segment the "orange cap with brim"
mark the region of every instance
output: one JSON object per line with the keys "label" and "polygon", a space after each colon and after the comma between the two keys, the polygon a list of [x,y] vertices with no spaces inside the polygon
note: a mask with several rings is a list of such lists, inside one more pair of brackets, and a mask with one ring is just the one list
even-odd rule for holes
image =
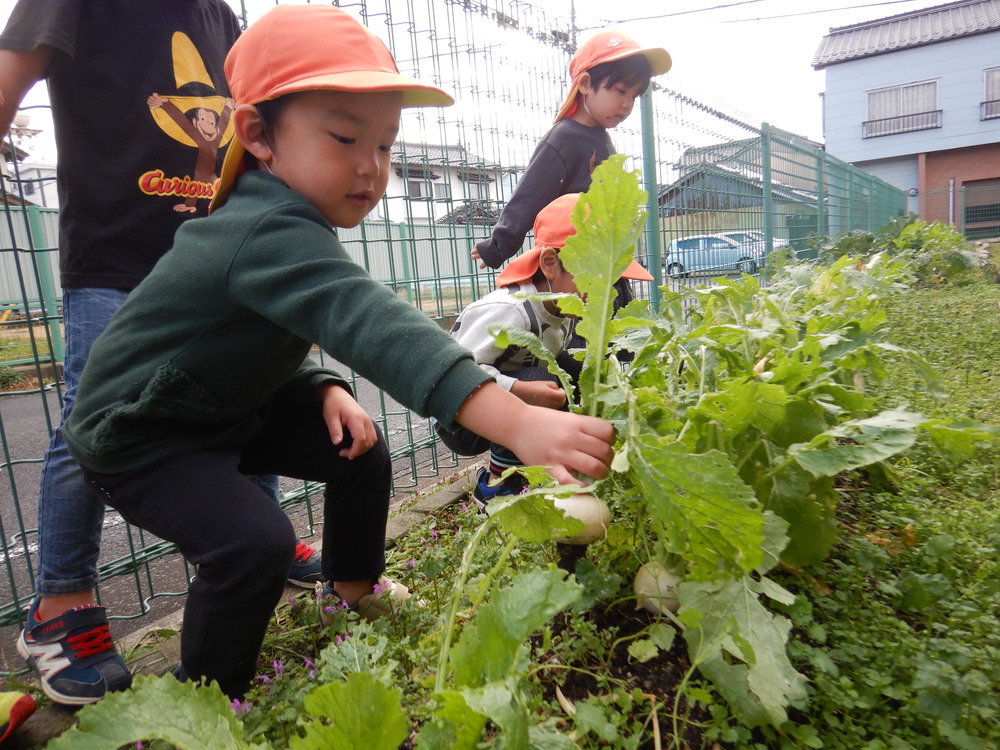
{"label": "orange cap with brim", "polygon": [[[353,92],[401,91],[403,97],[403,107],[450,106],[455,100],[443,90],[400,74],[390,51],[378,37],[340,8],[321,5],[277,5],[254,22],[237,40],[227,56],[224,67],[231,94],[236,106],[272,100],[289,93],[313,90],[335,90]],[[244,147],[235,138],[228,148],[210,211],[224,202],[237,177],[244,169]]]}
{"label": "orange cap with brim", "polygon": [[[576,234],[577,230],[571,221],[572,214],[581,194],[577,193],[570,193],[559,197],[550,203],[538,213],[533,228],[535,243],[534,247],[509,263],[497,276],[496,283],[498,287],[529,281],[538,270],[541,249],[545,247],[561,248],[565,245],[568,238]],[[623,273],[622,277],[636,280],[653,281],[653,277],[633,259]]]}
{"label": "orange cap with brim", "polygon": [[569,70],[571,81],[571,88],[555,119],[558,121],[572,115],[576,109],[576,100],[582,75],[597,65],[641,54],[649,60],[653,75],[659,75],[667,72],[672,67],[672,61],[668,52],[661,48],[641,48],[635,40],[618,30],[612,29],[599,32],[585,42],[570,59]]}

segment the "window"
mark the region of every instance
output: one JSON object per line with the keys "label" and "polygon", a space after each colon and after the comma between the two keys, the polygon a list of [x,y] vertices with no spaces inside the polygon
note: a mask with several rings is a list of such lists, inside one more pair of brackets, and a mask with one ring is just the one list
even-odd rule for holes
{"label": "window", "polygon": [[489,187],[487,183],[471,182],[467,183],[467,193],[470,198],[480,200],[489,200]]}
{"label": "window", "polygon": [[870,91],[867,94],[867,121],[863,123],[863,138],[869,138],[941,127],[942,113],[937,107],[937,81],[926,81]]}
{"label": "window", "polygon": [[433,194],[436,199],[447,199],[451,198],[451,187],[449,183],[445,182],[433,183]]}
{"label": "window", "polygon": [[1000,232],[1000,178],[964,182],[962,190],[963,194],[962,201],[964,210],[962,231],[969,240],[996,237]]}
{"label": "window", "polygon": [[423,182],[419,180],[407,180],[407,194],[411,199],[420,198],[422,197]]}
{"label": "window", "polygon": [[984,100],[981,106],[981,120],[1000,118],[1000,68],[992,68],[984,71]]}
{"label": "window", "polygon": [[704,245],[705,249],[713,250],[722,249],[729,249],[733,244],[722,238],[712,238],[705,238]]}

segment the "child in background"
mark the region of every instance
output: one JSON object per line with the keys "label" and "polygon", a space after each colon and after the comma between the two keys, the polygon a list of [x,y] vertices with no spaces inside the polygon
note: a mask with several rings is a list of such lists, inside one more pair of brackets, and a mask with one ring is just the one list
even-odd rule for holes
{"label": "child in background", "polygon": [[[557,198],[540,211],[534,223],[535,247],[510,263],[497,277],[498,289],[466,307],[453,325],[451,334],[458,343],[471,350],[479,366],[501,386],[526,403],[553,409],[567,409],[567,395],[554,375],[526,348],[515,346],[499,347],[490,329],[499,325],[520,329],[536,335],[575,382],[581,366],[567,351],[574,327],[572,319],[562,315],[555,300],[539,301],[527,296],[545,292],[579,294],[573,275],[566,271],[557,253],[576,230],[570,218],[581,194],[571,193]],[[523,464],[516,454],[502,445],[491,443],[467,429],[448,430],[437,424],[436,429],[443,442],[459,455],[476,455],[490,449],[489,468],[481,468],[473,494],[478,506],[483,510],[488,500],[499,494],[515,494],[524,486],[521,477],[515,473],[498,483],[502,471]],[[622,277],[650,281],[652,277],[634,259]]]}
{"label": "child in background", "polygon": [[496,384],[448,334],[353,262],[330,227],[356,227],[384,195],[402,107],[450,105],[453,99],[441,90],[400,75],[385,44],[339,8],[321,5],[277,5],[248,28],[229,53],[224,67],[235,106],[232,117],[237,138],[227,153],[210,217],[185,222],[169,251],[121,308],[94,348],[80,382],[78,401],[65,427],[66,442],[95,489],[130,522],[176,544],[199,572],[188,588],[177,677],[218,681],[226,695],[239,698],[249,687],[269,619],[281,595],[296,541],[289,519],[244,474],[277,474],[326,483],[322,559],[329,594],[373,618],[408,594],[402,586],[382,576],[391,473],[389,453],[376,427],[354,399],[345,378],[305,358],[313,343],[421,415],[431,414],[449,429],[457,423],[515,451],[527,461],[546,466],[557,481],[577,484],[571,472],[602,479],[612,459],[613,428],[601,420],[527,405]]}
{"label": "child in background", "polygon": [[[641,48],[636,41],[616,29],[599,32],[581,46],[570,60],[571,88],[557,115],[555,123],[539,143],[489,239],[479,242],[471,252],[472,258],[481,260],[480,267],[498,268],[519,250],[539,211],[560,195],[583,192],[590,188],[592,171],[615,151],[607,130],[620,124],[631,114],[636,98],[646,91],[652,76],[668,72],[672,61],[666,50],[659,48]],[[633,297],[627,282],[620,282],[619,293],[626,288],[625,304]]]}

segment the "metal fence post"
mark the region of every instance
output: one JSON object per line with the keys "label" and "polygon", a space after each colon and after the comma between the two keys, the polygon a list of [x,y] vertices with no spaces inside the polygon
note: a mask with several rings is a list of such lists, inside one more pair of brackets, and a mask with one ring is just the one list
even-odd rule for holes
{"label": "metal fence post", "polygon": [[817,164],[816,173],[817,219],[817,227],[816,232],[818,236],[826,235],[828,222],[827,219],[827,204],[825,186],[825,164],[826,152],[816,148],[816,160]]}
{"label": "metal fence post", "polygon": [[966,203],[967,198],[966,187],[964,183],[960,189],[960,209],[958,214],[957,227],[959,233],[965,235],[965,229]]}
{"label": "metal fence post", "polygon": [[647,194],[646,240],[649,269],[654,280],[650,292],[650,306],[654,311],[658,311],[662,295],[660,288],[662,284],[662,267],[659,214],[658,187],[656,172],[656,155],[652,95],[650,86],[640,99],[644,183]]}
{"label": "metal fence post", "polygon": [[771,143],[772,132],[769,124],[765,122],[761,124],[761,154],[762,170],[761,174],[763,210],[764,214],[765,251],[769,254],[773,249],[774,223],[772,200],[773,195],[772,182]]}
{"label": "metal fence post", "polygon": [[406,292],[406,300],[414,305],[413,292],[411,288],[411,276],[409,259],[410,245],[406,222],[400,222],[399,225],[400,234],[401,262],[403,274],[404,285]]}

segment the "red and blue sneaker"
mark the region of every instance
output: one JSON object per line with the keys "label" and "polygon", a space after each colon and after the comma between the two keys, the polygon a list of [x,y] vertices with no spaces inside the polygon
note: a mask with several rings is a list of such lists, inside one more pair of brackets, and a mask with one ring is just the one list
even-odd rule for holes
{"label": "red and blue sneaker", "polygon": [[39,678],[43,692],[54,702],[66,705],[76,706],[94,703],[109,692],[127,689],[131,685],[132,676],[113,642],[105,608],[97,605],[80,607],[68,611],[51,620],[40,622],[35,618],[39,600],[35,599],[27,613],[27,622],[17,643],[18,651]]}
{"label": "red and blue sneaker", "polygon": [[298,539],[293,560],[288,577],[288,582],[296,586],[308,589],[313,589],[317,583],[322,583],[326,581],[322,573],[322,567],[321,554],[314,548]]}

